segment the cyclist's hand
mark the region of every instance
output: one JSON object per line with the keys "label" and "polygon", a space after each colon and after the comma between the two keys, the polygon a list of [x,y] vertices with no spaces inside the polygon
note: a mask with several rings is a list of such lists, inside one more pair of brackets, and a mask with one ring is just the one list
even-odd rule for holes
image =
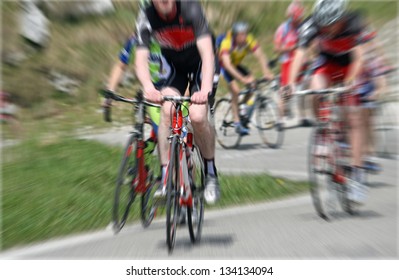
{"label": "cyclist's hand", "polygon": [[144,98],[150,102],[153,103],[157,104],[161,104],[162,102],[162,97],[161,92],[154,88],[151,89],[145,90],[144,91]]}
{"label": "cyclist's hand", "polygon": [[198,91],[199,92],[195,92],[191,97],[191,102],[194,104],[206,104],[208,102],[208,98],[209,94],[208,92]]}
{"label": "cyclist's hand", "polygon": [[245,76],[243,80],[243,83],[248,86],[250,86],[254,84],[255,80],[253,76]]}
{"label": "cyclist's hand", "polygon": [[106,89],[101,91],[102,95],[105,97],[102,104],[104,121],[108,122],[112,122],[111,114],[112,100],[110,97],[111,96],[115,93],[114,92],[110,90]]}
{"label": "cyclist's hand", "polygon": [[268,74],[264,75],[264,79],[268,80],[269,81],[273,80],[275,77],[273,73],[269,72]]}

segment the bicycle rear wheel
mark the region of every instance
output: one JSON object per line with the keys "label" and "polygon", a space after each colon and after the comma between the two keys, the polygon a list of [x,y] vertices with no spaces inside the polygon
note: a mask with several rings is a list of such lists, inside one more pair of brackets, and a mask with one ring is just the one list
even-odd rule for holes
{"label": "bicycle rear wheel", "polygon": [[172,140],[170,147],[170,156],[167,173],[167,180],[166,215],[166,231],[168,251],[170,253],[172,252],[174,247],[176,234],[177,224],[179,209],[179,183],[180,179],[179,174],[180,170],[179,165],[179,151],[180,147],[178,142],[178,138],[176,135]]}
{"label": "bicycle rear wheel", "polygon": [[322,218],[328,220],[337,212],[337,189],[340,186],[334,182],[332,172],[332,167],[334,163],[334,152],[329,129],[327,127],[317,126],[312,131],[308,151],[308,171],[309,175],[310,191],[314,207],[318,215]]}
{"label": "bicycle rear wheel", "polygon": [[218,100],[215,106],[215,112],[214,114],[215,122],[216,138],[218,142],[223,148],[228,149],[234,148],[238,146],[241,140],[241,137],[239,133],[236,133],[236,128],[234,122],[234,118],[231,105],[231,101],[227,98],[223,98]]}
{"label": "bicycle rear wheel", "polygon": [[138,138],[137,134],[132,134],[129,139],[125,148],[120,167],[119,169],[115,192],[113,208],[113,228],[115,233],[117,233],[122,229],[126,222],[128,218],[129,212],[132,205],[136,196],[135,189],[138,183],[137,168],[137,161],[136,156],[137,142]]}
{"label": "bicycle rear wheel", "polygon": [[263,97],[257,100],[256,115],[256,123],[259,134],[263,142],[269,147],[275,149],[276,149],[282,146],[284,135],[284,129],[282,125],[278,121],[278,115],[277,108],[275,104],[271,99]]}
{"label": "bicycle rear wheel", "polygon": [[145,148],[144,151],[145,163],[147,171],[146,191],[141,197],[141,219],[143,227],[148,227],[151,223],[157,212],[158,208],[154,200],[154,194],[160,184],[161,172],[159,157],[156,151],[157,149],[154,143],[154,150],[152,151]]}
{"label": "bicycle rear wheel", "polygon": [[193,202],[192,206],[187,208],[188,220],[188,225],[190,237],[192,243],[196,243],[200,241],[201,237],[202,227],[204,215],[204,202],[205,174],[204,163],[200,152],[198,148],[194,145],[191,151],[191,156],[188,163],[189,173]]}

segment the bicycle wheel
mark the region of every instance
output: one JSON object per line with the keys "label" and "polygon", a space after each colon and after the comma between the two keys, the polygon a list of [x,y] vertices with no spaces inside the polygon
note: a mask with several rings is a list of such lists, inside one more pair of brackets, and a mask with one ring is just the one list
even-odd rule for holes
{"label": "bicycle wheel", "polygon": [[205,174],[204,163],[201,154],[199,150],[196,146],[193,146],[191,152],[191,156],[188,163],[189,175],[190,179],[193,202],[192,206],[187,208],[188,220],[188,225],[190,237],[192,243],[196,243],[200,241],[203,221],[204,215],[204,202]]}
{"label": "bicycle wheel", "polygon": [[318,215],[324,219],[329,220],[336,212],[337,193],[336,190],[339,186],[332,180],[332,166],[334,163],[331,136],[328,128],[319,126],[314,128],[312,131],[308,151],[308,171],[309,175],[310,191],[314,207]]}
{"label": "bicycle wheel", "polygon": [[275,149],[276,149],[282,146],[284,135],[284,130],[283,126],[278,123],[278,115],[277,108],[275,104],[271,99],[262,97],[257,100],[256,111],[256,123],[259,134],[263,142],[269,147]]}
{"label": "bicycle wheel", "polygon": [[147,184],[147,189],[145,193],[141,196],[141,218],[142,224],[144,228],[148,227],[151,223],[156,214],[157,210],[157,208],[154,204],[154,194],[157,189],[158,185],[161,181],[157,181],[156,176],[152,173],[148,173]]}
{"label": "bicycle wheel", "polygon": [[145,193],[141,197],[141,219],[143,227],[148,227],[151,223],[157,212],[158,208],[155,202],[154,198],[154,194],[158,187],[161,182],[160,180],[161,176],[161,171],[159,159],[159,156],[157,155],[155,145],[153,150],[148,152],[147,147],[144,151],[145,162],[147,173],[146,189]]}
{"label": "bicycle wheel", "polygon": [[339,203],[343,211],[348,213],[352,215],[355,213],[355,209],[354,205],[349,198],[349,189],[347,183],[351,175],[351,167],[349,164],[350,161],[348,148],[344,148],[340,142],[334,141],[333,144],[333,151],[334,157],[331,159],[335,161],[332,163],[333,169],[333,176],[330,177],[335,179],[330,183],[335,184],[336,188],[335,188],[337,195]]}
{"label": "bicycle wheel", "polygon": [[170,160],[168,166],[167,182],[166,215],[166,230],[167,240],[168,252],[171,253],[174,247],[177,226],[177,222],[179,209],[179,179],[179,148],[178,139],[176,135],[172,140],[170,147]]}
{"label": "bicycle wheel", "polygon": [[128,217],[131,206],[133,203],[136,196],[135,189],[138,183],[136,151],[137,147],[137,134],[132,134],[129,139],[125,149],[123,155],[117,178],[115,194],[114,198],[113,211],[113,224],[114,232],[117,233],[122,229],[126,222]]}
{"label": "bicycle wheel", "polygon": [[241,140],[240,134],[236,133],[236,128],[234,122],[234,118],[231,106],[231,101],[227,98],[223,98],[218,100],[215,106],[215,112],[214,114],[215,122],[216,138],[218,142],[223,148],[228,149],[234,148],[238,146]]}

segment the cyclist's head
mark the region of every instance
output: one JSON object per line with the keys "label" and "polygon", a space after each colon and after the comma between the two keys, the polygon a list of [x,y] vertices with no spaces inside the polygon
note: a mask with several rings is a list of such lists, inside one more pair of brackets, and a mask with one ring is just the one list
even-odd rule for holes
{"label": "cyclist's head", "polygon": [[290,18],[294,23],[299,23],[302,19],[304,15],[304,8],[300,1],[293,1],[288,7],[286,13],[286,17]]}
{"label": "cyclist's head", "polygon": [[344,15],[346,11],[347,7],[347,0],[317,0],[313,8],[313,19],[319,27],[329,27],[340,21]]}
{"label": "cyclist's head", "polygon": [[167,17],[171,16],[172,14],[174,15],[176,11],[176,0],[152,0],[153,3],[155,8],[160,15]]}
{"label": "cyclist's head", "polygon": [[247,35],[249,30],[249,25],[245,22],[239,21],[241,22],[235,22],[232,27],[232,34],[234,39],[237,44],[244,44],[246,40]]}

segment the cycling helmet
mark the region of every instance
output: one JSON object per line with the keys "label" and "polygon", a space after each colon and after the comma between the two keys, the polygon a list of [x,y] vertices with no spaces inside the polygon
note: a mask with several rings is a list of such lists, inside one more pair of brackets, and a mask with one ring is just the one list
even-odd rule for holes
{"label": "cycling helmet", "polygon": [[237,22],[233,24],[232,28],[232,32],[233,36],[234,36],[239,33],[248,32],[249,28],[249,25],[245,22]]}
{"label": "cycling helmet", "polygon": [[302,18],[304,14],[304,8],[300,2],[292,2],[288,7],[286,12],[286,16],[291,18],[296,21]]}
{"label": "cycling helmet", "polygon": [[323,27],[328,26],[336,22],[341,19],[345,12],[347,7],[347,0],[317,0],[313,8],[313,18],[315,22],[318,26]]}

